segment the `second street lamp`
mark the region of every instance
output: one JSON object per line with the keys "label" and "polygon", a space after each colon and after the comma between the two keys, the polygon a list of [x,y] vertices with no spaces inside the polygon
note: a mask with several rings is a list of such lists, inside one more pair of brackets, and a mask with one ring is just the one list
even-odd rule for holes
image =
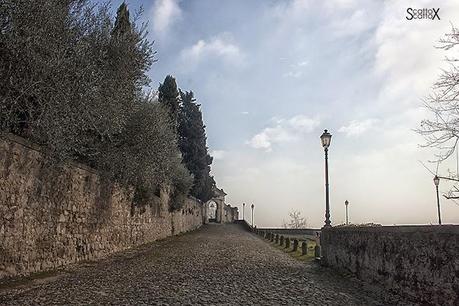
{"label": "second street lamp", "polygon": [[348,207],[349,201],[347,200],[345,200],[346,215],[346,225],[350,224],[349,223],[348,216]]}
{"label": "second street lamp", "polygon": [[254,204],[251,205],[252,213],[252,229],[254,226]]}
{"label": "second street lamp", "polygon": [[441,214],[440,209],[439,192],[439,185],[440,179],[436,174],[433,180],[436,187],[437,206],[438,212],[438,220],[440,226],[441,224]]}
{"label": "second street lamp", "polygon": [[243,203],[243,207],[242,212],[243,216],[243,220],[245,220],[244,207],[245,209],[245,203]]}
{"label": "second street lamp", "polygon": [[325,155],[325,176],[326,202],[325,219],[325,223],[324,227],[330,227],[331,225],[330,217],[329,198],[329,190],[328,169],[328,149],[330,145],[332,135],[326,130],[324,130],[324,133],[320,136],[322,145],[324,149]]}

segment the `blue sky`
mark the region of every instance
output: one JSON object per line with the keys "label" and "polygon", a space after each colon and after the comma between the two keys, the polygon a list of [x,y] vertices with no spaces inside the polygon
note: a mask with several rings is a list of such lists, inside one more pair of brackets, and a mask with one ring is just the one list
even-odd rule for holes
{"label": "blue sky", "polygon": [[[323,152],[318,139],[325,127],[333,134],[330,150],[330,173],[332,222],[338,224],[344,221],[344,200],[350,200],[350,220],[356,223],[375,222],[385,224],[436,223],[436,205],[432,177],[419,162],[430,159],[434,151],[418,147],[424,141],[412,131],[427,114],[421,107],[424,97],[444,66],[444,54],[433,46],[459,18],[459,3],[452,1],[371,1],[345,0],[317,1],[248,1],[174,0],[127,1],[132,13],[142,4],[145,10],[142,18],[149,23],[149,38],[155,41],[158,62],[154,64],[150,72],[153,88],[168,74],[174,75],[183,90],[193,90],[202,108],[207,129],[209,147],[215,158],[212,170],[218,185],[228,193],[228,203],[240,207],[242,202],[255,203],[256,223],[260,226],[280,226],[291,210],[300,210],[311,226],[322,226],[324,213]],[[405,20],[407,7],[420,8],[440,7],[440,20]],[[444,222],[459,222],[459,206],[452,202],[442,201]],[[442,183],[441,187],[445,192],[449,187]],[[441,171],[446,171],[448,165],[442,165]],[[113,1],[116,8],[121,1]]]}

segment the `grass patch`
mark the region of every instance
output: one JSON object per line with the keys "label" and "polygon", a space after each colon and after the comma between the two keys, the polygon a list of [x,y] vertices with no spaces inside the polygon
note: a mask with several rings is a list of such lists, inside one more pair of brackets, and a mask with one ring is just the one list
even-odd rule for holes
{"label": "grass patch", "polygon": [[303,255],[302,254],[301,248],[302,240],[299,244],[298,249],[297,251],[293,251],[293,241],[291,244],[290,248],[285,248],[285,242],[284,245],[280,245],[265,239],[263,239],[264,241],[268,243],[275,248],[280,250],[299,261],[307,262],[311,262],[315,260],[314,251],[315,245],[316,247],[316,242],[312,240],[307,240],[308,249],[307,250],[307,254]]}
{"label": "grass patch", "polygon": [[63,274],[64,270],[49,270],[51,271],[46,271],[33,273],[27,276],[18,276],[4,279],[0,283],[0,290],[8,289],[12,289],[29,285],[34,284],[43,283],[49,281],[55,280],[56,279]]}

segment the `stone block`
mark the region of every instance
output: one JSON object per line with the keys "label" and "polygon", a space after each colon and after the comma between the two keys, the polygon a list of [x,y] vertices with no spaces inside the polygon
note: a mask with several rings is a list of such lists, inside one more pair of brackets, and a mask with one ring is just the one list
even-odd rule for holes
{"label": "stone block", "polygon": [[307,242],[305,241],[303,241],[301,247],[301,251],[302,255],[307,255],[307,250],[308,252],[307,246]]}
{"label": "stone block", "polygon": [[293,239],[293,250],[295,253],[298,249],[298,245],[299,243],[298,239]]}
{"label": "stone block", "polygon": [[65,215],[64,214],[60,214],[59,219],[58,217],[58,222],[62,223],[66,222],[66,218],[67,219]]}

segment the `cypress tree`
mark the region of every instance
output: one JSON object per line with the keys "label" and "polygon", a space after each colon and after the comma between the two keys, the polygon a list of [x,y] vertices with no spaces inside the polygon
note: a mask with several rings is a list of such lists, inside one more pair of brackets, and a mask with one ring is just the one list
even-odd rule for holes
{"label": "cypress tree", "polygon": [[212,158],[208,153],[208,149],[206,143],[206,134],[199,103],[197,104],[192,91],[188,92],[184,92],[180,91],[182,106],[179,113],[179,123],[178,127],[179,143],[179,147],[181,151],[183,160],[188,169],[194,176],[194,183],[190,194],[203,201],[208,201],[212,196],[212,188],[215,184],[214,178],[210,176],[210,166],[212,162]]}
{"label": "cypress tree", "polygon": [[123,2],[119,7],[117,11],[117,14],[112,34],[115,36],[119,36],[124,34],[126,33],[130,33],[132,29],[131,23],[129,17],[129,11],[127,6],[125,2]]}
{"label": "cypress tree", "polygon": [[162,84],[161,83],[158,90],[159,92],[159,102],[165,106],[168,111],[171,121],[176,128],[178,124],[178,114],[180,105],[179,104],[179,93],[176,81],[174,77],[168,74]]}

